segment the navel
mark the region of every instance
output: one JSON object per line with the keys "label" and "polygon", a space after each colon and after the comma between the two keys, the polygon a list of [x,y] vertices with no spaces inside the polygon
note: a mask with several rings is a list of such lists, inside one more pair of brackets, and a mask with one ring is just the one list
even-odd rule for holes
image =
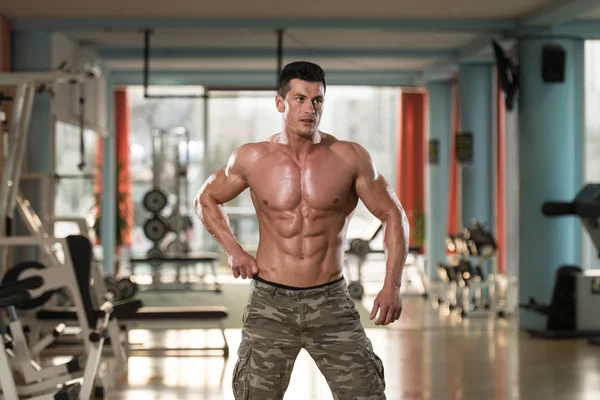
{"label": "navel", "polygon": [[263,200],[263,204],[268,205],[268,201],[267,200]]}
{"label": "navel", "polygon": [[333,200],[333,203],[336,204],[338,203],[338,199],[337,198]]}

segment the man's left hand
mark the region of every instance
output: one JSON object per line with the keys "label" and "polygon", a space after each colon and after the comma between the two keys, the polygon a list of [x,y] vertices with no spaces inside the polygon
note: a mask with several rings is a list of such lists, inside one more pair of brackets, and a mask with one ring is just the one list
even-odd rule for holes
{"label": "man's left hand", "polygon": [[376,316],[379,309],[379,316],[374,325],[387,325],[399,319],[402,311],[402,299],[400,293],[400,289],[398,288],[388,286],[384,286],[375,299],[372,311],[371,310],[370,319],[373,320]]}

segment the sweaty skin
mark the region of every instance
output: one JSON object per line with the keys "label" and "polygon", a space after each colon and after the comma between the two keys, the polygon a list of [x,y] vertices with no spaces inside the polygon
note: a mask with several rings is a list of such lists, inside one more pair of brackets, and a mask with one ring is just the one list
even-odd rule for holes
{"label": "sweaty skin", "polygon": [[[321,104],[305,99],[320,99],[322,95],[317,84],[295,80],[285,100],[278,96],[278,107],[286,122],[285,129],[264,142],[244,144],[234,151],[227,165],[214,173],[200,189],[194,203],[195,210],[204,225],[228,254],[234,277],[247,278],[257,274],[264,279],[289,286],[306,287],[326,283],[342,277],[346,235],[349,222],[360,198],[372,214],[383,222],[386,260],[386,275],[383,288],[375,300],[371,320],[381,308],[377,324],[388,324],[398,319],[401,311],[400,286],[402,273],[408,249],[408,222],[400,203],[385,179],[378,173],[368,152],[358,144],[340,140],[316,129],[322,110]],[[256,259],[244,251],[235,238],[222,205],[235,198],[249,187],[259,224],[259,242]],[[304,98],[297,103],[298,92]]]}

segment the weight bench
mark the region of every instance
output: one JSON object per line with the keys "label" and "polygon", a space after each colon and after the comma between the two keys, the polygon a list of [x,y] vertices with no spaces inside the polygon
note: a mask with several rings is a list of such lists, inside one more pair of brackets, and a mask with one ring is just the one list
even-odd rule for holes
{"label": "weight bench", "polygon": [[[198,328],[200,322],[217,321],[219,329],[223,338],[223,346],[217,347],[173,348],[158,347],[146,348],[136,346],[128,342],[128,349],[131,354],[146,353],[162,353],[188,351],[222,351],[224,357],[229,358],[229,348],[224,329],[223,320],[228,317],[228,311],[226,307],[214,306],[172,307],[144,307],[141,300],[130,300],[122,303],[115,303],[115,309],[112,314],[118,321],[120,326],[124,327],[126,331],[133,327],[148,329],[173,328],[176,324],[179,329],[184,325],[186,329]],[[65,308],[55,309],[50,308],[39,311],[36,315],[37,319],[51,324],[73,322],[77,322],[77,316],[74,308],[63,309]],[[118,307],[122,305],[126,307]]]}
{"label": "weight bench", "polygon": [[[356,268],[356,279],[349,281],[348,290],[351,297],[358,300],[362,299],[364,292],[364,288],[362,282],[362,269],[368,255],[375,254],[385,254],[384,248],[372,248],[371,244],[375,239],[383,230],[383,226],[380,220],[376,220],[368,230],[363,238],[354,238],[348,241],[345,249],[345,253],[353,255],[357,259]],[[410,247],[408,253],[415,256],[415,264],[406,264],[405,268],[413,266],[417,268],[424,290],[422,294],[424,298],[428,298],[429,288],[429,280],[424,269],[424,265],[416,260],[417,255],[422,253],[422,247]],[[349,265],[346,267],[349,273]]]}
{"label": "weight bench", "polygon": [[[188,329],[198,327],[200,321],[217,321],[224,341],[223,346],[214,348],[187,348],[183,349],[169,348],[134,349],[130,347],[130,352],[141,351],[157,351],[161,352],[174,351],[195,351],[218,350],[223,352],[224,358],[229,356],[229,348],[224,331],[223,320],[228,317],[227,307],[204,306],[188,307],[144,307],[142,302],[138,298],[114,303],[111,317],[117,319],[119,325],[127,330],[132,326],[139,326],[143,328],[173,328],[176,324],[179,328],[184,321]],[[92,289],[89,284],[92,259],[91,254],[91,243],[88,238],[81,236],[69,238],[69,249],[73,263],[80,285],[81,291],[90,297]],[[75,307],[48,307],[37,312],[36,317],[37,321],[51,324],[62,323],[73,326],[79,323]],[[98,310],[90,310],[90,313],[102,313]]]}
{"label": "weight bench", "polygon": [[[193,264],[210,264],[215,280],[215,286],[213,290],[218,293],[222,291],[222,287],[216,280],[218,275],[216,269],[216,265],[220,258],[219,253],[209,252],[199,252],[165,255],[161,254],[161,255],[150,253],[144,257],[133,257],[128,260],[132,266],[132,275],[134,275],[134,264],[146,263],[152,266],[153,270],[152,274],[154,283],[154,278],[157,274],[157,270],[161,265],[166,264],[190,265]],[[177,276],[179,279],[179,268],[177,268]]]}

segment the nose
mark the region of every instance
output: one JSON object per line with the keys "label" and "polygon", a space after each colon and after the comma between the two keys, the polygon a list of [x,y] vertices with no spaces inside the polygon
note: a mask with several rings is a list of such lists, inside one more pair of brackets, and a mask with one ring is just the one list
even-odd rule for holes
{"label": "nose", "polygon": [[316,113],[317,109],[315,104],[313,102],[307,101],[305,104],[304,111],[310,114],[311,115],[316,115]]}

